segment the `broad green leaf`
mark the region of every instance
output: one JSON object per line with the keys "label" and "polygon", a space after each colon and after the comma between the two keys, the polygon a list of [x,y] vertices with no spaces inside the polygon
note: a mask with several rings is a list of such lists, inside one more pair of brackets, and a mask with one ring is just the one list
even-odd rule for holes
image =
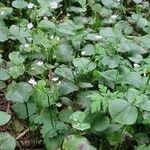
{"label": "broad green leaf", "polygon": [[137,119],[138,115],[138,111],[136,107],[133,106],[133,105],[126,101],[125,100],[117,99],[118,100],[114,100],[110,103],[109,110],[111,116],[114,121],[120,124],[126,125],[130,125],[135,123]]}
{"label": "broad green leaf", "polygon": [[13,10],[12,8],[8,7],[0,7],[0,12],[1,16],[0,14],[0,20],[5,18],[6,16],[11,14]]}
{"label": "broad green leaf", "polygon": [[42,29],[47,29],[45,30],[50,29],[54,29],[55,28],[55,24],[52,22],[48,21],[48,19],[47,18],[39,22],[38,27]]}
{"label": "broad green leaf", "polygon": [[62,82],[59,86],[59,90],[62,95],[66,95],[76,91],[78,91],[79,87],[78,89],[78,85],[77,87],[73,82]]}
{"label": "broad green leaf", "polygon": [[25,58],[18,52],[14,52],[16,51],[13,52],[9,54],[9,58],[13,64],[17,64],[15,65],[22,64],[25,60]]}
{"label": "broad green leaf", "polygon": [[66,137],[63,143],[62,149],[63,148],[65,150],[70,150],[70,148],[73,150],[78,150],[82,148],[82,149],[91,150],[96,150],[96,148],[95,148],[89,144],[88,140],[84,137],[79,135],[68,135],[70,136]]}
{"label": "broad green leaf", "polygon": [[74,65],[78,70],[80,72],[86,73],[91,71],[95,69],[96,67],[96,66],[95,62],[93,62],[86,58],[82,57],[78,58],[77,58],[73,60],[73,63]]}
{"label": "broad green leaf", "polygon": [[7,27],[3,27],[5,28],[0,28],[0,42],[6,42],[4,41],[8,40],[9,36],[8,38],[9,32],[9,31]]}
{"label": "broad green leaf", "polygon": [[[29,114],[29,117],[33,115],[35,112],[36,114],[36,107],[34,103],[32,102],[28,102],[27,104],[27,108],[26,109],[26,107],[24,103],[15,103],[12,107],[12,108],[19,117],[21,119],[26,119],[28,117]],[[28,108],[28,116],[27,114],[27,109]]]}
{"label": "broad green leaf", "polygon": [[[59,66],[59,67],[55,69],[55,73],[60,76],[66,79],[73,80],[74,78],[74,76],[75,72],[66,66]],[[74,74],[73,75],[73,73],[74,73]]]}
{"label": "broad green leaf", "polygon": [[56,52],[56,59],[60,62],[71,62],[74,58],[73,51],[70,45],[66,43],[62,44],[60,44],[58,50]]}
{"label": "broad green leaf", "polygon": [[16,102],[20,102],[22,103],[27,102],[32,93],[32,86],[29,84],[25,82],[21,82],[19,83],[13,83],[9,85],[7,91],[6,95],[5,95],[7,100]]}
{"label": "broad green leaf", "polygon": [[14,65],[9,68],[9,72],[11,76],[15,79],[24,74],[25,69],[23,64],[19,64],[21,65]]}
{"label": "broad green leaf", "polygon": [[97,117],[97,119],[95,119],[95,121],[93,125],[92,124],[92,129],[94,133],[102,132],[102,131],[106,130],[109,126],[109,122],[110,122],[108,117],[100,116],[102,117]]}
{"label": "broad green leaf", "polygon": [[143,28],[146,26],[148,26],[148,20],[144,18],[140,18],[137,22],[138,27]]}
{"label": "broad green leaf", "polygon": [[102,3],[107,7],[111,7],[113,5],[114,1],[112,0],[102,0]]}
{"label": "broad green leaf", "polygon": [[1,111],[0,112],[0,126],[4,125],[10,120],[11,116],[5,112]]}
{"label": "broad green leaf", "polygon": [[0,80],[8,80],[10,77],[9,71],[7,69],[1,68],[0,69]]}
{"label": "broad green leaf", "polygon": [[123,74],[120,79],[120,82],[125,84],[129,84],[134,86],[138,88],[140,88],[142,86],[142,82],[141,75],[137,72],[129,72],[124,74]]}
{"label": "broad green leaf", "polygon": [[15,150],[16,144],[15,138],[7,132],[0,132],[0,149],[3,150]]}
{"label": "broad green leaf", "polygon": [[137,4],[142,2],[142,0],[133,0],[136,4],[137,2]]}
{"label": "broad green leaf", "polygon": [[26,1],[22,0],[16,0],[12,2],[12,6],[19,9],[23,9],[23,8],[27,7],[28,3]]}
{"label": "broad green leaf", "polygon": [[76,27],[74,23],[72,21],[68,20],[67,21],[58,25],[58,32],[63,35],[75,35]]}
{"label": "broad green leaf", "polygon": [[[84,53],[85,52],[84,56],[90,56],[95,54],[94,46],[91,44],[87,44],[83,49]],[[81,53],[82,55],[82,52]]]}
{"label": "broad green leaf", "polygon": [[108,68],[114,68],[118,67],[120,61],[120,57],[116,55],[112,56],[113,57],[109,56],[104,56],[102,60],[102,64],[105,66],[108,66]]}

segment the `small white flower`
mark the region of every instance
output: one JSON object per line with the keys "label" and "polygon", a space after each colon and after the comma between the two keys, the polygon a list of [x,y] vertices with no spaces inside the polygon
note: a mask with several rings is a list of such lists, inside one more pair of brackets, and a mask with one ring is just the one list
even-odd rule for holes
{"label": "small white flower", "polygon": [[98,40],[102,38],[102,36],[98,35],[95,36],[96,40]]}
{"label": "small white flower", "polygon": [[52,77],[52,81],[58,81],[59,78],[58,77],[54,77],[53,79]]}
{"label": "small white flower", "polygon": [[146,71],[148,70],[144,69],[144,77],[146,77]]}
{"label": "small white flower", "polygon": [[134,69],[135,68],[141,67],[139,66],[141,65],[134,63],[133,67],[134,65]]}
{"label": "small white flower", "polygon": [[81,55],[85,55],[86,53],[87,52],[83,51],[82,50]]}
{"label": "small white flower", "polygon": [[110,23],[112,23],[112,20],[110,19],[107,21]]}
{"label": "small white flower", "polygon": [[67,16],[68,17],[72,16],[68,13]]}
{"label": "small white flower", "polygon": [[43,61],[38,61],[37,64],[38,66],[42,66],[43,65]]}
{"label": "small white flower", "polygon": [[2,10],[1,15],[4,15],[4,12]]}
{"label": "small white flower", "polygon": [[53,9],[57,9],[58,7],[58,3],[54,1],[52,3],[51,1],[50,7]]}
{"label": "small white flower", "polygon": [[31,9],[35,6],[34,5],[33,3],[29,3],[27,7],[29,8],[27,9]]}
{"label": "small white flower", "polygon": [[56,105],[57,107],[61,107],[63,105],[60,103],[56,103]]}
{"label": "small white flower", "polygon": [[37,84],[37,83],[34,78],[32,78],[27,82],[30,84],[34,86]]}
{"label": "small white flower", "polygon": [[30,43],[33,39],[34,38],[28,38],[28,40]]}
{"label": "small white flower", "polygon": [[111,18],[116,19],[118,16],[119,15],[112,15]]}
{"label": "small white flower", "polygon": [[50,38],[50,39],[54,39],[54,38],[53,34]]}
{"label": "small white flower", "polygon": [[31,23],[30,22],[27,26],[28,30],[29,29],[33,28],[33,24]]}
{"label": "small white flower", "polygon": [[59,41],[60,39],[61,38],[56,36],[55,38]]}
{"label": "small white flower", "polygon": [[24,46],[26,48],[30,47],[29,46],[29,44],[25,43]]}

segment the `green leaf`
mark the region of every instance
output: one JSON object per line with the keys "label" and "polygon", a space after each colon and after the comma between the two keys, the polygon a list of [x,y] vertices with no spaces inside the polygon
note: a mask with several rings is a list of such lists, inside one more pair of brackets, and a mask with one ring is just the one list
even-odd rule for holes
{"label": "green leaf", "polygon": [[0,149],[3,150],[15,150],[16,144],[15,138],[13,136],[6,132],[0,132]]}
{"label": "green leaf", "polygon": [[[27,108],[26,108],[25,104],[23,103],[15,103],[12,107],[12,108],[19,117],[21,119],[26,119],[28,116],[28,115],[30,116],[32,116],[35,112],[36,114],[36,107],[34,103],[32,102],[28,102],[27,104]],[[27,116],[27,109],[28,108],[28,114]]]}
{"label": "green leaf", "polygon": [[0,42],[6,42],[4,41],[8,40],[9,36],[8,38],[9,32],[9,31],[7,27],[3,27],[5,28],[0,28]]}
{"label": "green leaf", "polygon": [[136,107],[133,106],[128,102],[124,100],[118,99],[116,100],[115,100],[110,103],[109,110],[111,116],[114,121],[120,124],[127,125],[134,124],[136,121],[138,116],[138,112]]}
{"label": "green leaf", "polygon": [[143,2],[141,1],[143,0],[133,0],[134,2],[138,4]]}
{"label": "green leaf", "polygon": [[107,7],[111,7],[113,5],[114,1],[112,0],[102,0],[102,3]]}
{"label": "green leaf", "polygon": [[143,28],[146,26],[148,26],[148,20],[144,18],[140,18],[137,22],[138,27]]}
{"label": "green leaf", "polygon": [[78,69],[79,72],[83,71],[85,73],[89,72],[95,69],[96,67],[96,66],[95,62],[93,62],[86,58],[82,57],[78,58],[77,58],[73,60],[73,61],[74,66]]}
{"label": "green leaf", "polygon": [[5,112],[1,111],[0,112],[0,126],[4,125],[10,120],[11,116]]}
{"label": "green leaf", "polygon": [[14,52],[16,51],[13,52],[9,54],[9,59],[10,59],[12,63],[17,65],[18,64],[22,64],[25,60],[23,56],[18,52]]}
{"label": "green leaf", "polygon": [[16,0],[12,2],[12,6],[19,9],[23,9],[23,8],[27,7],[28,3],[26,1],[22,0]]}
{"label": "green leaf", "polygon": [[92,126],[92,131],[95,133],[101,132],[107,129],[108,128],[110,123],[108,122],[110,122],[108,117],[100,116],[101,117],[97,116],[97,118],[95,120],[94,124]]}
{"label": "green leaf", "polygon": [[13,10],[12,8],[6,7],[0,7],[0,12],[1,16],[0,14],[0,20],[5,18],[6,16],[11,14]]}
{"label": "green leaf", "polygon": [[76,26],[75,25],[72,21],[69,20],[65,21],[65,22],[58,25],[58,31],[60,34],[67,35],[75,35]]}
{"label": "green leaf", "polygon": [[14,82],[8,86],[7,92],[5,96],[6,96],[7,100],[13,101],[16,102],[20,102],[22,103],[27,102],[32,93],[32,86],[29,84],[25,82],[15,83]]}
{"label": "green leaf", "polygon": [[64,65],[60,66],[55,69],[55,73],[60,76],[64,78],[69,80],[73,80],[74,78],[73,72],[75,75],[75,72],[66,66],[62,66]]}
{"label": "green leaf", "polygon": [[89,144],[88,140],[84,137],[79,135],[70,135],[66,137],[63,143],[62,149],[63,148],[65,150],[69,150],[71,148],[73,150],[85,149],[88,150],[96,150],[96,148],[95,148]]}
{"label": "green leaf", "polygon": [[62,95],[66,95],[71,93],[75,91],[78,91],[79,87],[78,89],[78,85],[77,87],[74,83],[70,82],[62,82],[59,86],[59,90]]}
{"label": "green leaf", "polygon": [[102,60],[102,64],[105,66],[108,66],[108,68],[114,68],[118,67],[118,65],[120,61],[120,57],[116,55],[112,56],[113,57],[109,56],[104,56]]}
{"label": "green leaf", "polygon": [[55,24],[52,22],[48,21],[48,19],[47,18],[39,22],[38,26],[39,28],[48,30],[49,29],[54,29],[55,28]]}
{"label": "green leaf", "polygon": [[61,43],[57,52],[56,50],[56,57],[59,62],[71,62],[74,58],[73,51],[70,45],[66,43],[62,44]]}
{"label": "green leaf", "polygon": [[[83,49],[84,53],[85,52],[84,56],[90,56],[95,54],[94,46],[91,44],[87,44]],[[82,52],[81,51],[81,53],[82,53]]]}
{"label": "green leaf", "polygon": [[8,80],[10,78],[9,71],[7,69],[1,68],[0,71],[0,80]]}
{"label": "green leaf", "polygon": [[140,88],[142,86],[142,82],[141,75],[137,72],[129,72],[124,74],[123,74],[120,79],[120,82],[125,84],[129,84],[134,86],[138,88]]}

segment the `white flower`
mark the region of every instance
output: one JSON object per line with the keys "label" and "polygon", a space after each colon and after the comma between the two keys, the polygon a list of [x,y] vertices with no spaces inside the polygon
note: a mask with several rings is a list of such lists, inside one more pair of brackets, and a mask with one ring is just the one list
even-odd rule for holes
{"label": "white flower", "polygon": [[86,53],[87,52],[83,51],[82,50],[81,55],[85,55]]}
{"label": "white flower", "polygon": [[56,103],[56,105],[57,107],[61,107],[63,105],[60,103]]}
{"label": "white flower", "polygon": [[54,77],[53,79],[52,77],[52,81],[58,81],[59,78],[58,77]]}
{"label": "white flower", "polygon": [[119,15],[112,15],[111,18],[116,19],[118,16]]}
{"label": "white flower", "polygon": [[112,23],[112,20],[110,19],[107,21],[110,23]]}
{"label": "white flower", "polygon": [[53,39],[54,38],[53,34],[50,38],[51,39]]}
{"label": "white flower", "polygon": [[31,23],[30,22],[27,26],[28,30],[29,29],[33,28],[33,24]]}
{"label": "white flower", "polygon": [[72,16],[68,13],[67,16],[68,17]]}
{"label": "white flower", "polygon": [[58,3],[54,1],[50,3],[50,7],[53,9],[57,9],[58,7]]}
{"label": "white flower", "polygon": [[139,66],[141,65],[134,63],[133,67],[134,65],[134,69],[135,68],[141,67]]}
{"label": "white flower", "polygon": [[1,15],[4,15],[4,12],[2,10]]}
{"label": "white flower", "polygon": [[147,70],[145,68],[144,70],[144,77],[146,77],[146,74]]}
{"label": "white flower", "polygon": [[37,83],[34,78],[32,78],[27,82],[30,84],[34,86],[37,84]]}
{"label": "white flower", "polygon": [[42,66],[43,65],[43,61],[38,61],[37,64],[38,66]]}
{"label": "white flower", "polygon": [[96,40],[98,40],[102,38],[102,36],[98,35],[95,36]]}
{"label": "white flower", "polygon": [[27,9],[31,9],[35,6],[34,5],[33,3],[29,3],[27,7],[29,8]]}
{"label": "white flower", "polygon": [[57,36],[55,37],[59,42],[60,38],[60,37]]}
{"label": "white flower", "polygon": [[26,48],[30,47],[29,46],[29,44],[25,43],[24,46]]}
{"label": "white flower", "polygon": [[33,39],[34,38],[28,38],[28,40],[30,43]]}

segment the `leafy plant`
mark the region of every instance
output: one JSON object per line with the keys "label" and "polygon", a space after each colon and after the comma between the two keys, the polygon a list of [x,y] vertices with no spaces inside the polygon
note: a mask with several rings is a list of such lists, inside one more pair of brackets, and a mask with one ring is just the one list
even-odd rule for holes
{"label": "leafy plant", "polygon": [[[3,98],[12,103],[10,105],[12,113],[4,112],[0,110],[0,126],[8,125],[14,131],[13,123],[17,120],[25,122],[30,134],[29,137],[31,150],[35,144],[41,142],[43,149],[51,150],[62,149],[67,150],[71,148],[75,150],[82,149],[97,150],[114,149],[112,150],[133,149],[149,149],[150,99],[150,15],[149,7],[150,3],[148,0],[128,0],[126,1],[118,0],[28,0],[1,0],[0,7],[0,93],[4,94]],[[0,149],[5,150],[12,150],[18,146],[18,138],[7,132],[0,132]],[[35,134],[38,138],[32,138]],[[22,133],[15,133],[17,135]]]}

